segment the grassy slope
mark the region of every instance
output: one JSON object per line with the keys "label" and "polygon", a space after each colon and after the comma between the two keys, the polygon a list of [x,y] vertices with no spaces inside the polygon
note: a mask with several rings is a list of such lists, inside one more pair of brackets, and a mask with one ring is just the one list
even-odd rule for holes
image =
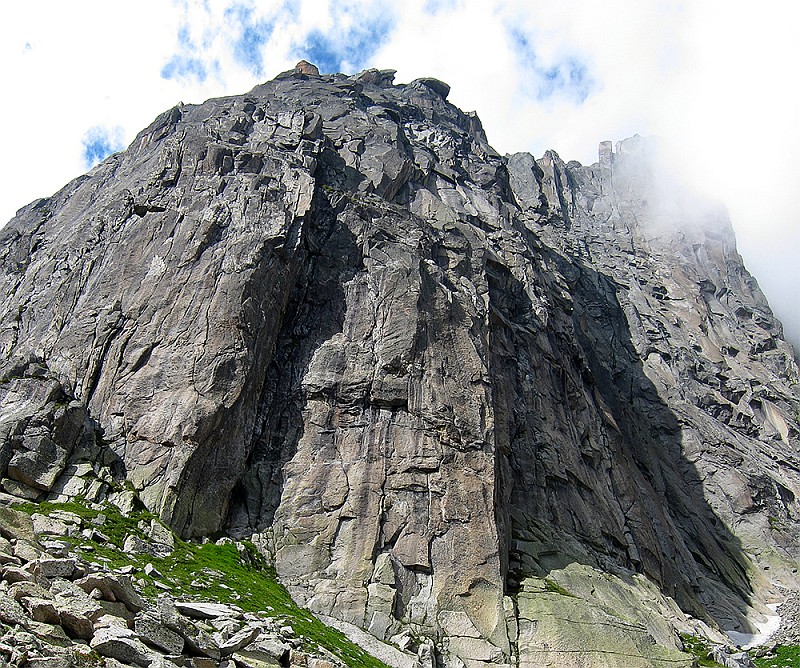
{"label": "grassy slope", "polygon": [[[146,597],[153,599],[164,590],[156,584],[168,585],[170,593],[174,597],[234,604],[247,611],[260,613],[292,628],[308,650],[313,651],[320,647],[333,654],[349,666],[360,668],[387,668],[384,664],[347,639],[342,633],[323,624],[307,610],[296,605],[287,592],[276,580],[273,571],[266,566],[254,546],[246,544],[249,559],[242,559],[234,545],[194,544],[175,538],[175,549],[170,556],[161,558],[143,554],[128,554],[121,551],[125,538],[131,534],[146,540],[146,535],[139,524],[148,525],[154,516],[142,510],[125,517],[113,505],[98,511],[78,502],[60,503],[25,503],[17,508],[27,512],[47,514],[54,510],[68,511],[79,515],[87,525],[99,522],[101,514],[106,519],[95,528],[109,538],[107,542],[91,541],[81,537],[66,538],[87,561],[101,561],[114,568],[134,565],[136,579],[146,581],[141,593]],[[163,576],[152,577],[145,574],[143,568],[150,562]]]}
{"label": "grassy slope", "polygon": [[800,646],[778,646],[773,654],[768,656],[754,659],[754,662],[758,668],[800,668]]}

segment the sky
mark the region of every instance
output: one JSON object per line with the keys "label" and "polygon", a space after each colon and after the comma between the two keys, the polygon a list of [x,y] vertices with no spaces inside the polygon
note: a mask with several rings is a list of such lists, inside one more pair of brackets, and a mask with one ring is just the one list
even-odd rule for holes
{"label": "sky", "polygon": [[501,153],[557,151],[563,159],[595,163],[600,140],[618,141],[635,134],[660,136],[678,157],[680,170],[693,184],[727,204],[746,266],[756,277],[797,349],[800,340],[800,95],[796,90],[800,51],[800,8],[785,0],[762,0],[758,3],[705,0],[410,0],[394,3],[378,0],[141,0],[134,3],[101,0],[3,2],[0,14],[0,124],[5,129],[0,167],[0,226],[27,202],[51,194],[112,152],[122,149],[161,112],[179,102],[198,103],[210,97],[243,93],[306,58],[324,73],[339,71],[351,74],[370,67],[397,69],[396,83],[431,75],[452,85],[449,100],[466,111],[477,110],[492,145]]}

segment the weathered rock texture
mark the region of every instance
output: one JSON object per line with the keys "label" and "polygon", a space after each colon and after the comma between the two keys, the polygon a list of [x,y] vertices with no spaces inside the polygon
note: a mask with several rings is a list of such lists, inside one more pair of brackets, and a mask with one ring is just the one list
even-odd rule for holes
{"label": "weathered rock texture", "polygon": [[[689,665],[676,637],[657,624],[625,622],[636,610],[636,595],[592,602],[597,587],[580,594],[592,606],[552,605],[553,591],[537,596],[543,578],[577,564],[635,584],[638,577],[660,588],[659,615],[679,627],[686,612],[711,626],[746,629],[779,585],[796,590],[799,549],[798,366],[756,283],[743,267],[727,217],[661,173],[655,145],[638,137],[602,147],[597,165],[564,164],[556,154],[500,156],[488,145],[478,118],[446,103],[449,86],[431,78],[395,87],[391,70],[321,77],[304,66],[240,96],[176,107],[159,117],[128,147],[58,193],[25,207],[2,232],[0,334],[2,411],[0,457],[7,492],[18,495],[68,494],[78,465],[130,480],[148,506],[184,535],[197,536],[223,528],[238,534],[258,533],[280,576],[306,605],[417,653],[420,663],[562,665]],[[614,618],[621,629],[581,656],[569,645]]]}
{"label": "weathered rock texture", "polygon": [[[161,593],[156,600],[144,600],[129,573],[143,572],[131,563],[113,571],[105,562],[87,560],[93,552],[91,533],[97,521],[103,529],[106,516],[99,514],[90,523],[72,512],[54,511],[59,516],[53,521],[0,505],[0,665],[25,668],[90,666],[113,668],[128,666],[230,668],[294,665],[312,668],[342,668],[346,664],[326,649],[301,642],[284,617],[265,611],[246,613],[236,605],[175,600],[171,594]],[[33,551],[27,556],[18,556],[21,540]],[[58,543],[53,542],[54,537],[65,539]],[[170,531],[159,525],[164,534]]]}

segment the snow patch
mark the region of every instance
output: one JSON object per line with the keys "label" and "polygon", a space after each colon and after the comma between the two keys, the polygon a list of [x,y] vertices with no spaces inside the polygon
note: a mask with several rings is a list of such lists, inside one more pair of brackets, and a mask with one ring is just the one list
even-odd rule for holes
{"label": "snow patch", "polygon": [[[781,618],[778,614],[766,616],[766,621],[760,623],[754,621],[759,633],[750,634],[727,630],[726,633],[737,646],[743,649],[749,649],[763,644],[780,628]],[[766,605],[774,612],[776,612],[780,604],[776,603]]]}

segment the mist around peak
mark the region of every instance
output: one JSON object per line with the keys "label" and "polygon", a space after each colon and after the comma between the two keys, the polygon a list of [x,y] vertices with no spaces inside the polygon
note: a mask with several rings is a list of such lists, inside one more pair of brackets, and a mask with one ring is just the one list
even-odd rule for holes
{"label": "mist around peak", "polygon": [[[754,281],[763,292],[774,314],[782,324],[784,339],[793,346],[797,358],[800,346],[800,265],[793,261],[798,251],[798,232],[789,228],[776,232],[771,230],[768,220],[774,213],[775,202],[761,199],[761,205],[742,207],[739,200],[733,212],[714,179],[706,178],[699,172],[691,154],[662,137],[635,135],[615,143],[608,141],[600,142],[598,164],[612,168],[617,195],[623,198],[629,195],[640,198],[639,204],[646,203],[649,216],[649,230],[663,234],[678,232],[685,234],[712,233],[726,235],[741,256]],[[743,185],[745,197],[759,198]],[[784,235],[785,243],[779,243],[775,236]],[[759,220],[764,221],[759,234]]]}

